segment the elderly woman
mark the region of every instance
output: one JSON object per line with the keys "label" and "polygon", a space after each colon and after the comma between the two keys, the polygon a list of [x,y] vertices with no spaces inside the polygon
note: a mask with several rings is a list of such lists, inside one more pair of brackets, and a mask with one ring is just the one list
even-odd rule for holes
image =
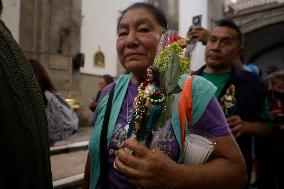
{"label": "elderly woman", "polygon": [[[148,188],[242,188],[245,182],[246,174],[244,161],[240,151],[234,139],[231,134],[221,109],[216,98],[214,97],[215,87],[200,77],[196,76],[193,81],[192,86],[192,90],[193,128],[203,131],[211,136],[217,145],[209,161],[203,165],[187,165],[181,163],[182,151],[182,145],[180,127],[178,119],[178,115],[174,115],[159,132],[164,133],[159,136],[161,136],[159,148],[149,149],[135,140],[131,139],[127,139],[128,123],[133,112],[133,101],[138,93],[138,87],[141,83],[146,81],[147,72],[147,68],[153,64],[160,38],[167,26],[166,20],[159,10],[149,4],[141,3],[135,3],[123,11],[118,21],[117,30],[117,40],[116,45],[119,58],[121,63],[131,74],[122,76],[116,81],[115,88],[112,89],[114,85],[110,85],[104,89],[96,113],[96,121],[89,145],[89,154],[85,169],[84,188],[121,188],[119,189],[140,187]],[[109,123],[106,131],[102,129],[105,115],[109,108],[106,109],[108,98],[113,95],[113,97]],[[101,145],[102,141],[106,141],[105,145]],[[127,149],[134,153],[126,152]],[[102,136],[103,132],[106,137]]]}

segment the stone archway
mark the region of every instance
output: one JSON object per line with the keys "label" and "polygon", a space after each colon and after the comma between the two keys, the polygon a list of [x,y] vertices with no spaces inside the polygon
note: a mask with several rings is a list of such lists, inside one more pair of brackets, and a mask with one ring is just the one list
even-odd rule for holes
{"label": "stone archway", "polygon": [[284,69],[284,16],[283,18],[284,10],[284,4],[271,5],[263,7],[259,7],[249,11],[229,17],[235,21],[241,28],[244,34],[245,41],[244,44],[245,51],[244,60],[245,63],[253,63],[259,66],[262,70],[265,76],[265,70],[270,66],[276,66],[280,68],[280,69]]}

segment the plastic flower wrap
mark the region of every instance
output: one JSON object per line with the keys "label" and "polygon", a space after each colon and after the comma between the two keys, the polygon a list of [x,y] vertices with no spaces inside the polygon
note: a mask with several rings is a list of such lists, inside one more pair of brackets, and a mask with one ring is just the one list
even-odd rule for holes
{"label": "plastic flower wrap", "polygon": [[161,38],[159,45],[157,54],[152,67],[151,65],[147,70],[147,82],[141,83],[138,89],[138,95],[134,100],[134,113],[131,121],[129,125],[128,137],[144,142],[147,147],[151,143],[152,131],[160,127],[163,127],[170,118],[172,113],[173,107],[176,102],[175,94],[179,93],[181,90],[178,84],[179,79],[181,75],[189,72],[189,67],[190,61],[189,57],[190,53],[187,48],[188,40],[177,35],[176,32],[171,31],[167,31]]}
{"label": "plastic flower wrap", "polygon": [[160,77],[161,85],[165,90],[166,94],[172,94],[179,93],[180,89],[178,85],[178,80],[181,75],[189,72],[190,64],[190,53],[188,47],[188,40],[177,35],[175,31],[170,30],[165,33],[161,38],[157,54],[154,61],[153,65],[159,69],[160,73]]}
{"label": "plastic flower wrap", "polygon": [[164,90],[165,96],[165,100],[163,103],[163,108],[162,112],[157,120],[155,124],[155,129],[165,126],[167,121],[171,118],[172,112],[177,105],[177,98],[175,98],[174,94],[180,93],[181,89],[178,84],[181,75],[185,74],[190,72],[190,58],[193,50],[190,43],[188,39],[183,38],[177,35],[176,31],[169,30],[162,36],[159,45],[157,54],[154,61],[153,65],[159,69],[160,75],[160,85]]}

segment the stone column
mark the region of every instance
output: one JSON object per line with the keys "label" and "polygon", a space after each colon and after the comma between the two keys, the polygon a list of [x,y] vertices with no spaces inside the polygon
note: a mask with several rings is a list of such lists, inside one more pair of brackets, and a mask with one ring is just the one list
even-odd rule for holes
{"label": "stone column", "polygon": [[208,12],[208,29],[211,30],[214,26],[216,21],[223,18],[224,16],[224,0],[207,0],[207,2],[208,8],[207,6]]}
{"label": "stone column", "polygon": [[34,58],[40,61],[49,74],[53,83],[55,84],[56,88],[66,96],[74,98],[73,93],[76,97],[76,92],[79,87],[79,73],[78,73],[72,69],[72,59],[80,50],[81,11],[81,0],[21,0],[20,17],[20,30],[19,43],[29,58]]}

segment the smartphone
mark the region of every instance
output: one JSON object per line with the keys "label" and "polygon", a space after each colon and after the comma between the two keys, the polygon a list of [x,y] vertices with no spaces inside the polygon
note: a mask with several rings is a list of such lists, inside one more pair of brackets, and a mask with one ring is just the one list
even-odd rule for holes
{"label": "smartphone", "polygon": [[202,15],[198,15],[193,17],[192,18],[192,25],[197,26],[201,26],[202,19]]}

